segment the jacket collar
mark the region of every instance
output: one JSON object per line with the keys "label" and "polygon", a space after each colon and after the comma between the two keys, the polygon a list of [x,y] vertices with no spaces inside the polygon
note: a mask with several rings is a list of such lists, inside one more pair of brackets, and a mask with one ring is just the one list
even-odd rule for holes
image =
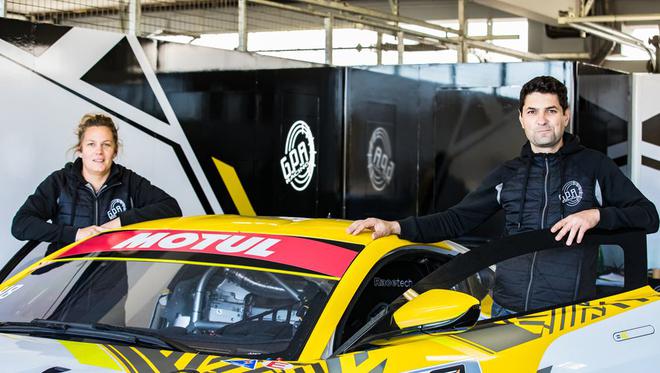
{"label": "jacket collar", "polygon": [[[79,156],[74,162],[67,163],[65,167],[68,177],[72,179],[75,183],[85,185],[87,182],[82,175],[82,160]],[[105,183],[105,185],[111,185],[116,183],[121,180],[122,172],[122,168],[114,162],[112,162],[110,174],[108,178]]]}

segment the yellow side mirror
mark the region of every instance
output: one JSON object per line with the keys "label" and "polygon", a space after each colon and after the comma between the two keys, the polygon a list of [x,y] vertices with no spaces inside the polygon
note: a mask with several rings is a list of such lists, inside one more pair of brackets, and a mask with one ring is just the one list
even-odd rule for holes
{"label": "yellow side mirror", "polygon": [[[406,292],[406,298],[411,299],[393,313],[393,317],[397,326],[401,329],[416,327],[437,327],[448,326],[453,323],[461,321],[462,318],[466,317],[471,319],[474,312],[468,312],[474,309],[478,311],[480,302],[475,298],[467,294],[450,290],[440,289],[433,289],[418,295],[410,290]],[[476,317],[472,320],[465,320],[471,327],[476,321],[480,312],[476,312]]]}

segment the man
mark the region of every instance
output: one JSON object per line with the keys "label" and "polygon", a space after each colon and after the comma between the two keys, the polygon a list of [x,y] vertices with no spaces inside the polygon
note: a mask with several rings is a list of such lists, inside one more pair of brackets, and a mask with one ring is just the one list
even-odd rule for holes
{"label": "man", "polygon": [[[411,217],[398,221],[389,221],[373,218],[355,221],[346,231],[350,234],[358,234],[365,230],[373,230],[373,239],[393,234],[415,242],[434,242],[463,235],[476,227],[501,208],[505,210],[505,230],[508,235],[534,230],[550,228],[557,241],[565,239],[568,246],[575,242],[580,243],[585,233],[594,227],[606,229],[643,228],[650,234],[658,230],[658,214],[655,207],[620,171],[614,162],[601,153],[581,146],[577,137],[564,132],[570,120],[566,87],[553,77],[540,76],[528,81],[520,91],[519,120],[528,141],[522,148],[520,156],[503,164],[488,176],[476,190],[468,194],[461,202],[445,211],[421,217]],[[493,317],[515,312],[520,312],[591,296],[594,292],[596,248],[580,250],[553,249],[510,259],[498,264],[493,295],[494,300]]]}

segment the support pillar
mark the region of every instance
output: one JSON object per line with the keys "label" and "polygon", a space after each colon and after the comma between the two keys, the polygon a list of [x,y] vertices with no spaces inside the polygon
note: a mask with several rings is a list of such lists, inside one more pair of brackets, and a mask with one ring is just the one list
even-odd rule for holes
{"label": "support pillar", "polygon": [[466,45],[464,39],[467,33],[466,23],[464,10],[465,6],[465,0],[458,0],[458,19],[460,35],[459,34],[460,41],[457,56],[457,63],[463,63],[467,61]]}
{"label": "support pillar", "polygon": [[324,18],[325,38],[325,63],[332,66],[333,60],[333,17],[332,16]]}
{"label": "support pillar", "polygon": [[247,18],[247,0],[238,0],[238,33],[239,39],[238,50],[242,52],[247,52],[248,48],[248,41]]}
{"label": "support pillar", "polygon": [[141,30],[140,31],[141,17],[141,0],[129,0],[128,17],[128,35],[140,36]]}
{"label": "support pillar", "polygon": [[383,34],[380,32],[378,32],[377,35],[376,48],[377,60],[376,64],[378,65],[382,65],[382,38]]}

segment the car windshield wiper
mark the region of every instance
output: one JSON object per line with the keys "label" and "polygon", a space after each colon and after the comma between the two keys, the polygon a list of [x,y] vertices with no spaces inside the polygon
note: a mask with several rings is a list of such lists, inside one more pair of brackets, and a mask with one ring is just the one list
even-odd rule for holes
{"label": "car windshield wiper", "polygon": [[0,322],[0,332],[7,333],[44,334],[63,335],[84,337],[140,345],[146,347],[153,347],[169,349],[173,349],[185,352],[196,352],[194,349],[182,343],[161,335],[156,332],[152,332],[140,329],[127,327],[122,327],[99,323],[91,324],[77,323],[40,319],[35,319],[30,322]]}

